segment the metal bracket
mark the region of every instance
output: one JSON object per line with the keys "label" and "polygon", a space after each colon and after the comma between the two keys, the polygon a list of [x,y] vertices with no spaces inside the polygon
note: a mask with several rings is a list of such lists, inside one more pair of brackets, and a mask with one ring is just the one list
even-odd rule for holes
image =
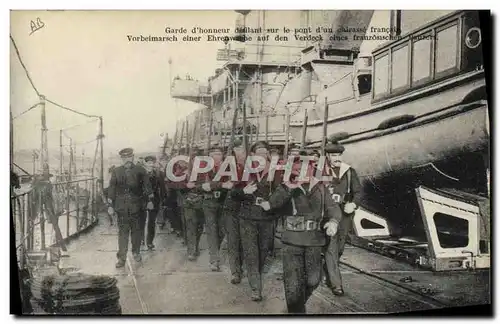
{"label": "metal bracket", "polygon": [[[355,235],[360,237],[383,236],[390,236],[389,227],[387,221],[383,218],[360,207],[355,213],[353,217],[353,226]],[[366,227],[366,223],[372,223],[376,225],[371,228],[367,226]]]}
{"label": "metal bracket", "polygon": [[[428,252],[429,260],[424,261],[436,271],[456,270],[484,268],[489,268],[489,254],[481,255],[479,250],[480,234],[480,218],[478,206],[462,200],[436,190],[428,189],[424,187],[418,187],[416,190],[417,198],[424,224],[429,247]],[[445,215],[451,220],[455,219],[467,222],[467,233],[461,233],[467,236],[466,246],[447,246],[440,241],[440,238],[445,232],[436,225],[435,216],[440,214]],[[482,255],[481,262],[476,262],[476,259]],[[453,231],[452,223],[449,230]]]}

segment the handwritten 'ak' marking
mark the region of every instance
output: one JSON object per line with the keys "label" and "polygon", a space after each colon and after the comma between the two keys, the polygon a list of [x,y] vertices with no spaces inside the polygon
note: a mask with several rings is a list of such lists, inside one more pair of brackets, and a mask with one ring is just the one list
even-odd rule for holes
{"label": "handwritten 'ak' marking", "polygon": [[45,26],[45,23],[41,21],[41,20],[38,16],[35,21],[31,20],[30,23],[31,32],[30,35],[31,35],[38,30],[39,30]]}

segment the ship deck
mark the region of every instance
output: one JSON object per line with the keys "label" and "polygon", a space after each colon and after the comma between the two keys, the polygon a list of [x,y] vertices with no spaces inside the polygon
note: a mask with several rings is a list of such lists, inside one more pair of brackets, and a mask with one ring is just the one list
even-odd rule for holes
{"label": "ship deck", "polygon": [[[195,263],[187,260],[185,249],[180,240],[166,229],[158,231],[155,241],[156,251],[142,251],[143,261],[137,264],[129,255],[126,268],[115,269],[117,246],[117,227],[108,225],[106,215],[100,215],[99,224],[89,232],[81,235],[69,244],[69,257],[61,259],[60,268],[76,269],[86,274],[107,275],[117,278],[120,291],[120,303],[124,314],[285,314],[286,310],[282,278],[282,266],[279,256],[268,261],[263,282],[263,302],[250,302],[250,290],[245,277],[240,285],[229,284],[230,276],[228,266],[224,260],[220,272],[211,272],[208,266],[208,253],[205,233],[201,241],[201,255]],[[346,296],[336,297],[321,284],[307,303],[307,312],[313,314],[392,313],[428,310],[456,306],[490,304],[490,271],[439,273],[424,271],[386,257],[348,245],[342,259],[342,274]],[[402,283],[401,278],[412,276],[411,282]]]}

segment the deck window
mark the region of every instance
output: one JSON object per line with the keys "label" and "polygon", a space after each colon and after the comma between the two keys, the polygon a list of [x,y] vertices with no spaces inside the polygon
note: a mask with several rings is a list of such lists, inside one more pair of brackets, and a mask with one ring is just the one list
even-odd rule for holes
{"label": "deck window", "polygon": [[389,59],[388,55],[384,55],[375,59],[374,70],[374,78],[375,76],[374,85],[374,97],[378,97],[388,92],[389,70]]}
{"label": "deck window", "polygon": [[372,82],[372,78],[371,74],[364,74],[358,76],[358,86],[359,94],[362,95],[366,94],[370,92],[371,92]]}
{"label": "deck window", "polygon": [[453,71],[458,67],[458,41],[459,37],[458,32],[458,24],[453,24],[455,25],[448,26],[436,32],[436,54],[435,71],[437,77],[444,72]]}
{"label": "deck window", "polygon": [[408,75],[409,71],[408,66],[409,66],[408,51],[408,45],[393,50],[391,59],[392,63],[391,76],[391,83],[392,81],[391,91],[399,89],[404,88],[408,85]]}
{"label": "deck window", "polygon": [[412,84],[419,83],[428,79],[431,77],[431,57],[432,39],[428,38],[422,38],[413,42],[412,65]]}

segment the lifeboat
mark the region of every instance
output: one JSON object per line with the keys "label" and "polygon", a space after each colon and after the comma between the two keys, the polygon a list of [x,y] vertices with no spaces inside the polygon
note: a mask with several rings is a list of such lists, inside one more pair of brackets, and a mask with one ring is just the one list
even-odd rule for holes
{"label": "lifeboat", "polygon": [[[488,192],[487,178],[489,155],[489,131],[488,108],[482,50],[481,32],[477,12],[459,11],[441,18],[410,33],[395,41],[387,43],[375,49],[370,57],[358,57],[354,62],[352,72],[336,80],[333,84],[317,94],[315,106],[305,108],[307,117],[306,139],[309,148],[317,148],[322,144],[324,113],[328,107],[327,133],[345,146],[344,160],[356,169],[363,183],[363,197],[367,210],[380,212],[400,222],[394,227],[404,230],[404,224],[422,224],[414,196],[416,187],[423,185],[435,188],[446,186],[486,196]],[[290,127],[291,134],[295,139],[303,136],[304,120],[292,120]],[[416,206],[410,206],[401,202],[405,195],[411,195]],[[323,69],[327,64],[318,59],[310,64]],[[411,214],[415,215],[415,221],[407,221]]]}

